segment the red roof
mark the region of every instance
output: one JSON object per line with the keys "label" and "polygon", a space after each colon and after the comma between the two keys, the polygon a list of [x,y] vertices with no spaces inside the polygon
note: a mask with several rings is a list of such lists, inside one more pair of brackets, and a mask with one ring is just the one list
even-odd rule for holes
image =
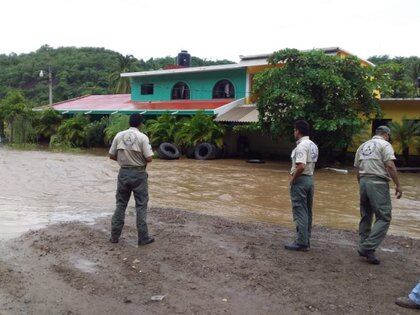
{"label": "red roof", "polygon": [[163,101],[141,102],[131,101],[131,94],[116,94],[114,95],[89,95],[53,104],[53,109],[61,111],[94,111],[139,110],[207,110],[212,110],[222,106],[233,101],[234,99],[195,100],[183,100]]}

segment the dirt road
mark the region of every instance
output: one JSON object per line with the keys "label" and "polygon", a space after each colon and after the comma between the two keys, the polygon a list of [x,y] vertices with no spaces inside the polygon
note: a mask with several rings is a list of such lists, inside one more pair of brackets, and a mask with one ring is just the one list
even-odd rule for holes
{"label": "dirt road", "polygon": [[[399,307],[394,304],[395,298],[408,292],[418,279],[420,267],[420,240],[389,236],[378,254],[382,261],[380,266],[369,265],[355,254],[356,233],[315,227],[311,250],[306,253],[287,252],[282,246],[294,233],[289,229],[266,223],[241,223],[223,218],[176,210],[153,208],[150,212],[150,229],[158,241],[145,247],[137,248],[133,215],[128,217],[122,242],[118,244],[108,244],[109,217],[91,225],[80,223],[65,223],[50,226],[40,231],[29,232],[17,239],[3,242],[0,251],[0,314],[227,314],[415,314]],[[151,296],[164,295],[162,301],[153,301]]]}

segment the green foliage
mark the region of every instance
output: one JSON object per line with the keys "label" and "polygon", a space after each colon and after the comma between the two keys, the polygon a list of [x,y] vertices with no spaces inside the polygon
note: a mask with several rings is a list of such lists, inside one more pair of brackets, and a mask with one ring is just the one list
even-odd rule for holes
{"label": "green foliage", "polygon": [[33,106],[48,103],[48,80],[39,77],[39,70],[45,70],[50,64],[52,69],[53,79],[53,93],[55,102],[64,100],[86,94],[106,94],[111,92],[108,79],[109,75],[114,69],[119,54],[115,52],[101,48],[85,48],[65,47],[54,49],[46,45],[32,53],[18,55],[14,54],[6,55],[0,55],[0,99],[9,89],[20,89],[24,91],[26,98],[31,100]]}
{"label": "green foliage", "polygon": [[36,125],[36,131],[38,136],[44,139],[49,141],[52,136],[57,133],[58,128],[63,118],[61,114],[53,109],[49,108],[40,112],[38,118]]}
{"label": "green foliage", "polygon": [[105,138],[105,130],[108,124],[108,118],[104,116],[101,120],[95,121],[92,122],[85,127],[86,141],[86,146],[89,147],[101,147],[105,145],[104,136]]}
{"label": "green foliage", "polygon": [[180,129],[176,132],[175,137],[175,143],[182,147],[191,147],[203,142],[207,142],[214,143],[218,147],[223,147],[223,137],[225,130],[222,126],[215,122],[214,123],[213,117],[207,115],[202,111],[198,111],[194,116],[188,119],[187,118],[180,121]]}
{"label": "green foliage", "polygon": [[412,120],[407,120],[404,116],[402,123],[394,122],[390,122],[389,126],[391,130],[392,140],[398,143],[404,158],[404,164],[408,164],[409,158],[409,147],[415,144],[419,141],[418,137],[420,136],[420,121]]}
{"label": "green foliage", "polygon": [[[51,65],[53,80],[53,91],[54,103],[87,94],[100,94],[125,93],[129,92],[128,81],[119,77],[120,72],[133,71],[155,70],[176,62],[174,57],[152,58],[146,61],[137,59],[131,56],[123,56],[119,53],[101,48],[84,47],[86,48],[67,47],[53,48],[45,45],[36,51],[31,53],[18,55],[13,53],[8,55],[0,54],[0,99],[5,97],[8,91],[15,89],[20,89],[24,91],[24,95],[30,102],[30,107],[48,103],[48,80],[39,77],[40,70],[45,70]],[[232,63],[226,60],[216,61],[207,61],[193,56],[191,66]]]}
{"label": "green foliage", "polygon": [[315,141],[319,144],[321,150],[328,151],[345,148],[350,145],[353,137],[361,128],[363,124],[362,118],[380,114],[380,109],[373,92],[378,88],[378,83],[374,77],[371,68],[362,66],[356,57],[341,58],[337,56],[330,56],[321,51],[301,52],[295,49],[286,49],[274,53],[268,62],[273,65],[282,64],[284,65],[269,68],[255,76],[254,92],[258,96],[257,107],[260,113],[260,127],[273,135],[291,135],[293,131],[293,122],[298,119],[306,119],[313,128]]}
{"label": "green foliage", "polygon": [[28,108],[27,103],[23,95],[20,91],[12,90],[5,97],[0,104],[0,137],[4,132],[4,123],[7,124],[9,133],[8,136],[10,142],[16,143],[34,142],[36,135],[33,125],[35,118],[35,114],[32,110]]}
{"label": "green foliage", "polygon": [[263,133],[264,131],[259,123],[254,122],[252,123],[237,125],[236,124],[233,128],[233,132],[240,134],[257,133]]}
{"label": "green foliage", "polygon": [[135,69],[135,64],[137,60],[131,55],[122,56],[124,55],[118,55],[118,64],[115,71],[110,75],[110,81],[111,87],[114,93],[121,94],[126,94],[130,93],[131,87],[129,78],[120,76],[121,73],[130,72]]}
{"label": "green foliage", "polygon": [[125,130],[129,128],[129,116],[127,115],[119,114],[115,114],[110,116],[107,127],[105,129],[105,143],[110,144],[118,132]]}
{"label": "green foliage", "polygon": [[381,91],[381,96],[386,97],[403,98],[416,97],[420,97],[420,90],[415,87],[416,78],[420,77],[420,57],[396,57],[391,59],[387,55],[383,56],[374,56],[368,59],[372,62],[377,65],[375,72],[382,86]]}
{"label": "green foliage", "polygon": [[50,144],[51,148],[56,148],[61,146],[68,147],[81,147],[85,146],[86,140],[86,126],[90,123],[87,117],[83,115],[77,115],[73,117],[64,121],[63,122],[58,129],[57,134],[51,137]]}
{"label": "green foliage", "polygon": [[164,142],[174,142],[175,138],[175,133],[180,127],[180,123],[178,122],[176,117],[168,113],[165,113],[155,119],[149,120],[146,123],[145,129],[150,139],[151,144],[154,146],[158,145]]}

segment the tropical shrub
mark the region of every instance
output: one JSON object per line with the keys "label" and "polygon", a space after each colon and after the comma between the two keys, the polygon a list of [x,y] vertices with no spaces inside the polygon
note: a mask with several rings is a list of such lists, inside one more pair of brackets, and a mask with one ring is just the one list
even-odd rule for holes
{"label": "tropical shrub", "polygon": [[100,147],[105,145],[105,141],[104,138],[105,134],[105,130],[108,124],[108,117],[104,117],[100,120],[91,122],[85,127],[86,141],[86,146],[89,147]]}
{"label": "tropical shrub", "polygon": [[90,123],[87,117],[80,114],[64,121],[63,122],[58,129],[57,134],[51,137],[50,146],[54,148],[63,146],[68,147],[83,147],[86,142],[86,126]]}
{"label": "tropical shrub", "polygon": [[57,131],[62,120],[62,115],[58,112],[53,109],[48,109],[41,111],[37,119],[36,130],[37,134],[41,139],[50,140],[51,136],[57,133]]}
{"label": "tropical shrub", "polygon": [[223,146],[223,136],[225,132],[225,128],[220,125],[214,121],[212,116],[209,116],[204,113],[204,111],[198,111],[194,116],[188,119],[184,119],[180,121],[180,126],[179,130],[175,133],[175,143],[180,146],[185,148],[192,147],[200,143],[206,142],[213,143],[220,148]]}
{"label": "tropical shrub", "polygon": [[420,135],[420,121],[413,120],[409,120],[404,117],[402,123],[394,122],[390,122],[389,126],[391,130],[391,134],[392,140],[399,144],[399,148],[402,152],[404,161],[404,165],[408,165],[409,159],[409,147],[418,142],[418,138]]}
{"label": "tropical shrub", "polygon": [[105,143],[110,144],[117,133],[124,130],[129,128],[129,117],[128,115],[118,114],[114,114],[109,117],[108,125],[105,129]]}
{"label": "tropical shrub", "polygon": [[180,123],[177,121],[176,117],[166,112],[160,116],[156,119],[152,119],[147,121],[145,126],[145,130],[149,137],[152,145],[156,146],[164,142],[174,142],[176,133],[179,127],[180,127]]}
{"label": "tropical shrub", "polygon": [[11,143],[18,143],[33,142],[35,139],[35,132],[33,128],[33,123],[35,119],[35,114],[27,105],[27,103],[22,93],[14,90],[9,92],[0,105],[0,137],[4,132],[4,121],[8,127],[8,138]]}

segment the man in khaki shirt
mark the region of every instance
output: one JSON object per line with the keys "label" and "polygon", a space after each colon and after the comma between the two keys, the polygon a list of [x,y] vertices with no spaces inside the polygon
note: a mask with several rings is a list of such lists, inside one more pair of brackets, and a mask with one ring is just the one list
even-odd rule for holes
{"label": "man in khaki shirt", "polygon": [[[389,143],[391,131],[387,126],[381,126],[376,129],[374,137],[361,145],[356,152],[354,165],[357,169],[357,176],[360,188],[360,207],[361,219],[359,225],[359,233],[360,239],[358,252],[360,256],[366,257],[369,263],[374,264],[379,264],[380,262],[375,255],[375,251],[386,236],[387,231],[390,225],[392,208],[388,182],[392,179],[396,186],[395,193],[398,200],[402,195],[402,189],[397,175],[397,171],[394,163],[395,157],[394,151],[391,144]],[[373,215],[375,215],[376,220],[372,227]]]}
{"label": "man in khaki shirt", "polygon": [[318,156],[318,148],[315,143],[309,139],[309,124],[303,120],[295,121],[294,130],[294,136],[297,141],[296,146],[291,155],[292,162],[292,166],[290,174],[290,190],[293,216],[293,220],[296,226],[297,234],[297,238],[294,243],[285,245],[285,248],[289,250],[302,251],[308,250],[310,246],[310,242],[312,223],[312,210],[314,190],[313,175]]}
{"label": "man in khaki shirt", "polygon": [[110,242],[114,243],[118,243],[124,224],[126,208],[132,192],[134,194],[136,209],[136,221],[138,233],[138,246],[145,245],[153,242],[154,238],[149,236],[146,220],[148,201],[148,175],[146,171],[147,163],[152,162],[153,153],[147,136],[139,131],[138,128],[143,122],[143,117],[139,114],[134,114],[130,116],[129,122],[131,127],[124,131],[118,133],[113,140],[109,153],[109,157],[117,162],[121,166],[118,176],[118,180],[116,196],[116,209],[112,218]]}

